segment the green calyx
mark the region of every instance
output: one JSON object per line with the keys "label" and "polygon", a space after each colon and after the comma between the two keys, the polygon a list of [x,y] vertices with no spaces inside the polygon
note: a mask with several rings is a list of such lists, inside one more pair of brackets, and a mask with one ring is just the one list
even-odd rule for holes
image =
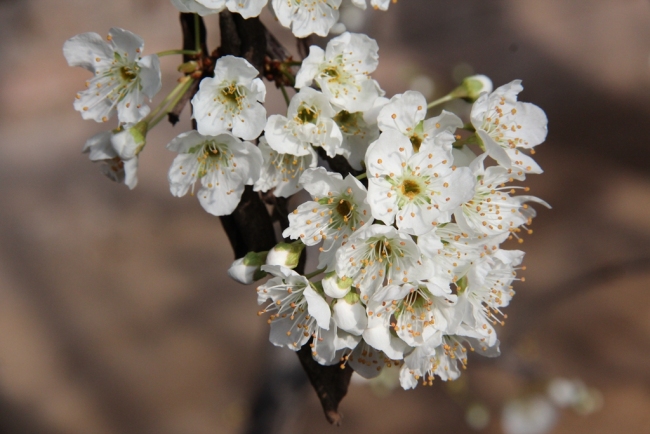
{"label": "green calyx", "polygon": [[302,251],[304,250],[305,246],[301,241],[297,241],[292,243],[280,243],[276,245],[273,249],[276,253],[286,253],[286,258],[284,266],[293,269],[298,265]]}
{"label": "green calyx", "polygon": [[247,266],[263,266],[266,262],[266,258],[268,254],[268,250],[263,252],[251,252],[247,253],[244,257],[243,264]]}
{"label": "green calyx", "polygon": [[467,276],[463,276],[462,278],[457,280],[455,283],[456,284],[458,293],[462,293],[466,290],[468,285],[468,281]]}
{"label": "green calyx", "polygon": [[471,76],[465,78],[459,87],[458,87],[450,94],[455,98],[459,98],[463,99],[468,102],[472,103],[476,101],[482,92],[491,89],[486,89],[486,83],[485,81],[487,78],[483,76],[483,81],[475,76]]}
{"label": "green calyx", "polygon": [[352,305],[360,302],[360,297],[355,291],[351,291],[347,293],[343,299],[349,304]]}

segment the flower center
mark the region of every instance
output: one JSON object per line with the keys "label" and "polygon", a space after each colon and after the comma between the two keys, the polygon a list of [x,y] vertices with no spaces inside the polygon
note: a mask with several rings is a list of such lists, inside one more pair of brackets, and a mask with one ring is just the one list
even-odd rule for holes
{"label": "flower center", "polygon": [[351,213],[352,209],[350,202],[346,200],[340,200],[339,203],[336,208],[337,211],[341,216],[346,217]]}
{"label": "flower center", "polygon": [[313,111],[310,107],[301,106],[298,110],[297,117],[303,124],[308,123],[316,124],[317,115],[317,112]]}
{"label": "flower center", "polygon": [[419,184],[412,180],[404,180],[400,187],[402,194],[412,200],[415,197],[420,194],[421,190]]}
{"label": "flower center", "polygon": [[134,70],[127,66],[122,66],[119,71],[120,75],[121,78],[125,81],[133,81],[137,76],[136,72]]}
{"label": "flower center", "polygon": [[238,87],[233,83],[222,88],[220,92],[222,96],[226,102],[234,104],[238,104],[241,97]]}
{"label": "flower center", "polygon": [[339,76],[339,72],[337,68],[335,67],[330,67],[325,69],[321,72],[325,75],[329,77],[335,78]]}
{"label": "flower center", "polygon": [[392,249],[390,243],[386,241],[378,241],[375,245],[375,253],[379,258],[384,257],[390,257],[392,254]]}

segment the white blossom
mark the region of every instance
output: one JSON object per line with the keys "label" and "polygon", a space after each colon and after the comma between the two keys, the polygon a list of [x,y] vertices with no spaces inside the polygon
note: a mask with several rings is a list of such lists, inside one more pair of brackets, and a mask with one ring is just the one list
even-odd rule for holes
{"label": "white blossom", "polygon": [[349,363],[355,372],[364,378],[369,379],[377,377],[381,372],[384,367],[398,366],[400,362],[394,361],[381,351],[368,344],[363,338],[352,351],[344,352],[343,358],[345,363]]}
{"label": "white blossom", "polygon": [[261,269],[275,276],[267,282],[257,288],[258,304],[263,305],[268,299],[272,301],[258,314],[271,313],[269,320],[271,326],[270,341],[277,346],[285,346],[295,351],[299,350],[319,329],[329,330],[330,326],[331,313],[330,308],[324,298],[318,293],[314,289],[306,278],[287,268],[278,266],[264,265]]}
{"label": "white blossom", "polygon": [[323,241],[319,263],[319,268],[328,267],[333,267],[334,258],[337,250],[348,238],[353,232],[371,220],[370,208],[366,202],[367,193],[365,188],[354,176],[348,175],[344,180],[339,173],[328,172],[323,168],[308,169],[302,176],[300,182],[315,200],[306,202],[301,205],[289,215],[289,227],[283,232],[283,236],[301,240],[305,245],[315,245]]}
{"label": "white blossom", "polygon": [[463,231],[456,222],[438,226],[431,231],[418,237],[417,243],[423,254],[429,258],[431,262],[429,266],[438,279],[443,280],[448,283],[455,282],[466,274],[473,262],[486,255],[492,254],[505,239],[509,236],[508,232],[490,236]]}
{"label": "white blossom", "polygon": [[486,256],[476,261],[467,273],[466,287],[460,284],[457,307],[463,316],[462,321],[470,330],[481,338],[482,344],[491,347],[496,343],[497,337],[493,324],[503,324],[503,314],[502,309],[508,305],[514,293],[511,286],[516,277],[516,268],[523,258],[524,252],[516,250],[512,251],[500,250],[491,256]]}
{"label": "white blossom", "polygon": [[461,208],[456,211],[454,215],[459,226],[463,230],[470,233],[491,236],[516,231],[518,227],[526,223],[529,218],[527,210],[529,206],[525,202],[534,201],[550,208],[548,204],[542,200],[535,197],[526,195],[518,196],[510,196],[509,192],[514,192],[514,188],[504,184],[510,180],[511,175],[509,170],[500,166],[492,166],[485,169],[483,164],[486,154],[477,157],[470,167],[477,180],[472,198],[462,204]]}
{"label": "white blossom", "polygon": [[272,6],[276,16],[283,26],[291,29],[294,35],[299,38],[303,38],[308,36],[313,33],[319,36],[326,37],[334,24],[338,21],[339,15],[339,8],[342,0],[272,0]]}
{"label": "white blossom", "polygon": [[169,150],[179,153],[172,163],[169,172],[169,178],[171,193],[178,197],[184,196],[191,188],[193,195],[195,182],[200,181],[201,185],[197,193],[199,201],[206,211],[218,216],[231,214],[238,204],[244,191],[245,185],[252,185],[258,178],[262,163],[262,155],[258,148],[249,142],[242,141],[228,133],[215,136],[204,136],[193,130],[181,134],[171,141],[167,146]]}
{"label": "white blossom", "polygon": [[451,150],[436,146],[425,146],[420,148],[419,152],[415,152],[409,138],[394,130],[387,130],[369,148],[366,155],[366,162],[369,181],[368,192],[368,201],[371,206],[373,217],[387,224],[395,222],[400,229],[415,235],[420,235],[432,230],[435,225],[450,221],[451,214],[459,205],[472,197],[474,190],[474,182],[470,169],[463,167],[458,168],[453,165]]}
{"label": "white blossom", "polygon": [[80,66],[92,72],[94,76],[86,82],[86,89],[76,94],[74,108],[82,114],[83,119],[90,119],[100,122],[105,122],[114,115],[116,111],[120,122],[136,123],[149,113],[149,108],[144,102],[145,96],[151,99],[161,88],[161,75],[158,56],[152,55],[142,57],[144,42],[140,37],[126,30],[118,28],[111,28],[108,37],[108,44],[97,33],[84,33],[75,36],[65,42],[63,48],[63,53],[70,66]]}
{"label": "white blossom", "polygon": [[298,156],[285,153],[280,153],[272,149],[268,144],[266,139],[263,135],[259,141],[259,148],[262,154],[264,162],[262,168],[258,181],[255,183],[254,190],[259,191],[266,192],[274,188],[273,193],[276,197],[289,197],[304,188],[299,183],[300,178],[306,169],[317,167],[318,157],[312,147],[308,148],[309,153],[303,156]]}
{"label": "white blossom", "polygon": [[415,388],[419,379],[426,385],[432,385],[435,375],[444,381],[456,380],[461,375],[461,369],[465,369],[467,364],[467,354],[468,350],[477,352],[487,357],[494,357],[500,354],[497,344],[489,348],[482,347],[477,339],[473,337],[468,337],[451,335],[444,337],[441,343],[434,337],[423,345],[418,347],[405,357],[400,374],[400,383],[404,389]]}
{"label": "white blossom", "polygon": [[97,134],[88,139],[83,149],[83,153],[88,153],[91,161],[102,162],[101,170],[103,174],[113,181],[127,185],[131,189],[135,188],[138,182],[137,174],[138,164],[138,157],[136,156],[126,160],[122,159],[114,148],[111,140],[115,134],[115,131],[106,131]]}
{"label": "white blossom", "polygon": [[172,0],[172,2],[181,12],[190,13],[197,13],[203,16],[218,13],[227,8],[229,11],[240,14],[246,19],[259,16],[263,8],[267,3],[268,0]]}
{"label": "white blossom", "polygon": [[211,135],[215,136],[232,130],[234,136],[247,140],[255,139],[262,133],[266,120],[266,110],[260,103],[265,101],[266,89],[261,79],[257,77],[259,72],[245,59],[233,56],[225,56],[218,59],[214,71],[214,77],[203,79],[200,83],[199,90],[192,100],[198,132],[204,135]]}
{"label": "white blossom", "polygon": [[545,140],[547,133],[547,116],[536,104],[517,102],[517,96],[523,89],[519,79],[495,89],[491,94],[482,94],[474,104],[471,113],[471,121],[481,142],[490,156],[507,169],[511,169],[520,177],[527,173],[541,173],[543,169],[530,157],[521,151],[528,150],[532,152],[534,147],[540,144]]}
{"label": "white blossom", "polygon": [[[449,287],[441,288],[434,284],[422,282],[418,284],[389,285],[377,291],[371,298],[367,306],[370,327],[379,325],[390,326],[400,338],[410,346],[415,347],[423,345],[426,341],[430,341],[432,337],[436,336],[440,344],[443,333],[451,333],[459,320],[455,320],[455,313],[453,307],[456,301],[456,296],[452,294]],[[392,316],[396,322],[391,323]]]}
{"label": "white blossom", "polygon": [[352,279],[356,287],[360,290],[362,300],[365,304],[376,290],[383,286],[385,279],[389,284],[409,281],[408,276],[420,258],[419,249],[411,237],[390,226],[373,224],[365,226],[352,234],[345,245],[338,249],[336,256],[336,272],[342,278],[348,277]]}
{"label": "white blossom", "polygon": [[314,80],[325,95],[334,106],[352,113],[368,110],[373,106],[375,100],[384,94],[376,81],[370,78],[370,73],[374,72],[378,65],[378,47],[376,41],[365,35],[346,32],[328,42],[325,50],[315,45],[311,46],[309,56],[303,60],[302,65],[296,77],[296,88],[310,86]]}
{"label": "white blossom", "polygon": [[379,128],[383,131],[395,130],[408,137],[411,142],[414,152],[419,152],[421,146],[436,143],[446,149],[451,149],[451,145],[455,139],[453,133],[463,125],[461,120],[454,114],[443,110],[439,116],[425,120],[427,109],[427,101],[421,93],[414,91],[408,91],[403,94],[396,95],[380,110],[377,120]]}
{"label": "white blossom", "polygon": [[322,147],[330,157],[334,157],[337,153],[341,153],[342,135],[340,130],[332,118],[336,113],[327,99],[322,93],[310,88],[303,88],[291,99],[288,109],[288,117],[277,115],[271,115],[268,119],[265,129],[265,136],[270,147],[279,153],[303,156],[310,153],[309,146]]}
{"label": "white blossom", "polygon": [[365,166],[365,156],[369,145],[379,137],[380,132],[377,123],[377,115],[382,106],[388,102],[388,98],[380,97],[375,100],[373,107],[369,110],[362,112],[356,112],[352,113],[342,110],[335,115],[334,120],[338,126],[342,133],[342,141],[340,153],[347,159],[351,167],[357,170],[363,170]]}
{"label": "white blossom", "polygon": [[[374,9],[378,9],[383,11],[387,10],[391,2],[396,2],[396,0],[370,0],[370,4]],[[367,4],[366,0],[352,0],[352,4],[364,10],[367,8]]]}

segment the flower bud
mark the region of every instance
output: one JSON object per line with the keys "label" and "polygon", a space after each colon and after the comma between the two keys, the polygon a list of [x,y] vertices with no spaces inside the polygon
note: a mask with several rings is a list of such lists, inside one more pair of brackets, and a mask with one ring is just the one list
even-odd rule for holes
{"label": "flower bud", "polygon": [[473,102],[477,100],[481,93],[491,93],[493,89],[492,81],[486,75],[473,75],[475,76],[466,77],[458,88],[453,91],[452,95],[457,98],[461,98],[469,102]]}
{"label": "flower bud", "polygon": [[333,307],[333,316],[336,321],[339,328],[347,332],[357,336],[361,335],[368,325],[368,320],[365,307],[360,302],[359,295],[355,292],[349,292],[344,298],[337,300]]}
{"label": "flower bud", "polygon": [[266,257],[268,252],[249,252],[247,255],[234,261],[227,272],[231,278],[243,284],[250,284],[265,277],[267,273],[261,270],[261,266],[265,264]]}
{"label": "flower bud", "polygon": [[266,265],[278,265],[293,269],[298,266],[301,254],[305,246],[301,241],[299,241],[292,243],[279,243],[272,249],[268,253],[266,260]]}
{"label": "flower bud", "polygon": [[111,139],[111,143],[114,149],[122,160],[128,160],[137,156],[145,146],[146,136],[148,129],[148,123],[144,121],[141,121],[128,128],[121,127],[115,131]]}
{"label": "flower bud", "polygon": [[351,278],[340,279],[337,275],[335,271],[326,274],[322,282],[324,292],[329,296],[333,298],[341,298],[346,296],[350,290],[353,282]]}

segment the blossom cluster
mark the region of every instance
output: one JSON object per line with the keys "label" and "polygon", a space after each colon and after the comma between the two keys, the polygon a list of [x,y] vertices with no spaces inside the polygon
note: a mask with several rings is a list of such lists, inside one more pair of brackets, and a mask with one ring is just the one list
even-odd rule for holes
{"label": "blossom cluster", "polygon": [[[268,252],[252,252],[231,264],[229,275],[247,285],[271,275],[257,290],[260,314],[269,313],[270,342],[296,351],[308,344],[316,361],[323,365],[349,365],[364,378],[376,377],[384,367],[399,367],[402,387],[414,388],[419,380],[428,385],[436,375],[446,381],[459,377],[470,350],[490,357],[500,354],[496,326],[503,323],[524,252],[501,248],[506,239],[521,239],[535,214],[529,203],[548,204],[532,195],[515,195],[520,181],[543,171],[530,155],[546,139],[547,119],[540,107],[516,100],[523,88],[517,79],[496,89],[485,75],[469,77],[447,97],[472,102],[470,118],[465,122],[447,110],[430,117],[430,105],[419,91],[407,91],[388,99],[378,82],[371,77],[379,62],[377,42],[366,35],[346,32],[330,40],[324,49],[313,45],[294,77],[296,90],[285,113],[266,115],[266,88],[256,68],[243,58],[225,55],[215,60],[213,77],[203,78],[191,102],[196,129],[179,134],[166,147],[177,154],[167,174],[173,196],[196,195],[203,209],[217,217],[233,213],[247,184],[255,191],[286,198],[304,189],[312,197],[290,213],[284,241]],[[189,88],[192,79],[185,77],[160,107],[151,112],[143,99],[152,98],[161,87],[158,55],[142,57],[143,41],[129,31],[113,28],[106,43],[95,32],[78,35],[65,42],[63,53],[71,66],[82,66],[94,73],[73,105],[87,119],[104,122],[117,113],[118,128],[91,137],[85,147],[92,161],[104,161],[104,174],[133,188],[137,182],[137,160],[145,145],[147,132],[166,114],[163,108]],[[325,36],[336,21],[341,0],[271,0],[277,19],[301,38],[312,33]],[[180,11],[207,15],[227,9],[246,18],[257,16],[268,0],[171,0]],[[318,270],[303,276],[295,270],[305,246],[318,246]],[[333,172],[327,162],[336,157],[345,159],[358,176]],[[370,5],[386,10],[390,1],[372,0]],[[365,0],[355,0],[352,4],[365,9]]]}
{"label": "blossom cluster", "polygon": [[[415,387],[420,379],[428,385],[436,375],[444,380],[456,379],[466,364],[468,349],[490,357],[500,354],[496,326],[504,323],[504,310],[514,294],[513,285],[525,253],[501,248],[503,242],[529,229],[534,212],[528,202],[546,203],[534,196],[514,194],[519,187],[510,184],[542,169],[524,152],[541,143],[546,135],[546,116],[537,106],[515,100],[522,88],[518,80],[493,90],[484,77],[470,78],[458,91],[469,95],[477,83],[482,87],[471,109],[471,125],[466,125],[454,114],[444,111],[436,117],[427,117],[427,102],[422,95],[411,90],[387,100],[377,91],[359,110],[349,114],[365,99],[339,89],[346,84],[343,73],[327,73],[337,64],[326,54],[314,68],[309,59],[320,50],[314,47],[297,76],[321,78],[316,82],[321,91],[303,87],[291,102],[289,117],[270,116],[265,132],[268,143],[284,154],[299,155],[321,146],[329,156],[342,155],[365,168],[367,187],[351,174],[344,178],[321,167],[306,169],[297,183],[313,197],[293,211],[283,235],[297,242],[277,246],[260,260],[242,259],[231,266],[231,275],[243,282],[253,282],[252,273],[268,273],[273,277],[257,288],[258,302],[264,306],[260,313],[270,313],[270,342],[296,351],[310,341],[314,359],[323,365],[347,364],[367,379],[378,375],[384,367],[400,366],[400,382],[405,389]],[[293,271],[303,246],[320,246],[319,265],[321,280],[310,279]],[[344,134],[338,118],[364,120],[365,133],[347,148],[343,146]],[[365,52],[349,49],[343,58],[368,59],[368,47]],[[330,41],[325,54],[344,38],[353,39],[356,35],[343,35]],[[319,133],[302,134],[306,117]],[[350,159],[352,147],[364,157],[360,162]],[[371,88],[358,82],[354,89]],[[472,148],[485,151],[477,156]],[[368,75],[364,80],[376,86]]]}

